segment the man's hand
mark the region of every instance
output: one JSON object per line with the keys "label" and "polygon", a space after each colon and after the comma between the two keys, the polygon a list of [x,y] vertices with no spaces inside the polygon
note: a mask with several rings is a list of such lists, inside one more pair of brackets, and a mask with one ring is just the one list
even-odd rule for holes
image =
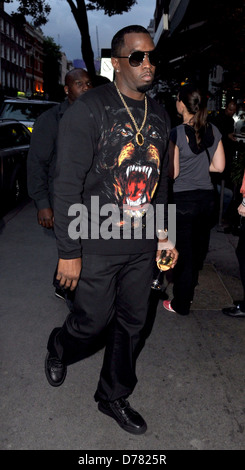
{"label": "man's hand", "polygon": [[[174,260],[173,261],[171,265],[171,269],[173,269],[178,261],[179,253],[173,245],[173,244],[166,239],[164,240],[159,240],[158,243],[158,248],[156,254],[156,261],[159,259],[161,254],[162,250],[166,250],[166,252],[167,256],[172,256],[170,257]],[[165,246],[165,242],[166,244],[166,249]]]}
{"label": "man's hand", "polygon": [[69,288],[72,292],[76,287],[79,279],[82,266],[82,259],[80,258],[76,258],[74,259],[59,259],[56,279],[61,282],[60,283],[60,287]]}
{"label": "man's hand", "polygon": [[38,223],[42,226],[49,229],[52,228],[53,228],[54,222],[53,210],[50,208],[46,208],[44,209],[39,209],[37,215]]}
{"label": "man's hand", "polygon": [[238,208],[238,214],[243,217],[245,217],[245,206],[244,208],[243,204],[240,204]]}
{"label": "man's hand", "polygon": [[234,134],[235,133],[229,133],[228,136],[229,139],[233,141],[237,141],[237,139]]}

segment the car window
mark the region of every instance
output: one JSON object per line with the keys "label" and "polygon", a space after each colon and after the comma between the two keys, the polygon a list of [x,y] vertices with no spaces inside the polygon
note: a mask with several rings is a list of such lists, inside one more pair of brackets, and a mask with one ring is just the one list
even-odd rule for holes
{"label": "car window", "polygon": [[28,145],[30,142],[30,136],[28,132],[25,128],[25,127],[18,124],[19,123],[13,123],[15,124],[10,124],[2,126],[0,126],[0,149],[4,149],[8,148],[21,146],[24,145]]}
{"label": "car window", "polygon": [[8,119],[15,119],[21,121],[32,121],[34,122],[41,113],[47,110],[55,104],[51,103],[41,104],[37,103],[25,103],[20,102],[16,103],[5,103],[1,114],[1,118]]}

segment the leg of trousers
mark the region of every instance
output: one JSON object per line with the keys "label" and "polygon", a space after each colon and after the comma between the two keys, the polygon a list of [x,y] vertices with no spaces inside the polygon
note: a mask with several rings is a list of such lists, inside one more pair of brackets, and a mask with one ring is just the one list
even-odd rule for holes
{"label": "leg of trousers", "polygon": [[243,301],[240,306],[242,311],[245,311],[245,217],[241,217],[241,221],[240,232],[236,253],[239,264],[241,281],[243,286],[244,296]]}
{"label": "leg of trousers", "polygon": [[104,332],[106,331],[106,343],[103,363],[95,399],[102,399],[112,401],[119,398],[128,396],[133,390],[137,382],[135,370],[135,363],[137,352],[148,311],[150,291],[155,260],[155,252],[145,254],[114,256],[105,256],[85,254],[83,258],[83,265],[81,275],[75,295],[73,312],[69,314],[62,328],[53,330],[50,336],[47,349],[68,364],[75,362],[93,353]]}
{"label": "leg of trousers", "polygon": [[174,297],[171,303],[174,310],[183,315],[187,315],[189,313],[191,302],[193,298],[195,288],[198,282],[198,277],[199,271],[202,267],[208,249],[210,230],[210,226],[209,222],[214,208],[214,195],[212,191],[186,191],[188,192],[179,193],[175,196],[176,210],[176,247],[179,252],[179,258],[173,274],[173,293]]}

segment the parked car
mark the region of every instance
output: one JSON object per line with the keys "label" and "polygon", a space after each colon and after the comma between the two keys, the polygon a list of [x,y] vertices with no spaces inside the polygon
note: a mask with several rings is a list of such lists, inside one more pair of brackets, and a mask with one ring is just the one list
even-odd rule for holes
{"label": "parked car", "polygon": [[27,172],[26,165],[28,150],[29,150],[31,134],[25,125],[17,121],[11,120],[0,120],[0,216],[5,215],[9,210],[14,208],[17,204],[27,196]]}
{"label": "parked car", "polygon": [[39,115],[43,112],[47,110],[58,103],[54,101],[34,100],[23,99],[17,98],[11,99],[5,99],[0,110],[0,119],[15,119],[19,121],[27,127],[32,132],[34,124]]}

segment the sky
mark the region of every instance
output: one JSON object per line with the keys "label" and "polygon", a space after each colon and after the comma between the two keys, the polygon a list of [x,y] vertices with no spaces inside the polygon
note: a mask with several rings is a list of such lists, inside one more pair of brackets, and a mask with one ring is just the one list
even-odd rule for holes
{"label": "sky", "polygon": [[[150,20],[154,17],[154,13],[156,2],[155,0],[137,0],[137,4],[132,8],[130,12],[110,17],[104,14],[103,10],[99,11],[87,12],[88,16],[90,36],[95,59],[99,58],[101,48],[110,48],[112,38],[117,31],[125,26],[132,24],[139,24],[145,27],[148,27]],[[68,60],[81,59],[81,37],[79,31],[72,14],[69,6],[66,0],[47,0],[51,7],[51,11],[48,23],[42,27],[43,34],[53,38],[55,42],[61,46],[61,50],[66,54]],[[5,4],[5,10],[10,15],[12,11],[16,11],[18,6],[18,1],[14,1],[12,4]],[[27,18],[29,21],[31,18]]]}

